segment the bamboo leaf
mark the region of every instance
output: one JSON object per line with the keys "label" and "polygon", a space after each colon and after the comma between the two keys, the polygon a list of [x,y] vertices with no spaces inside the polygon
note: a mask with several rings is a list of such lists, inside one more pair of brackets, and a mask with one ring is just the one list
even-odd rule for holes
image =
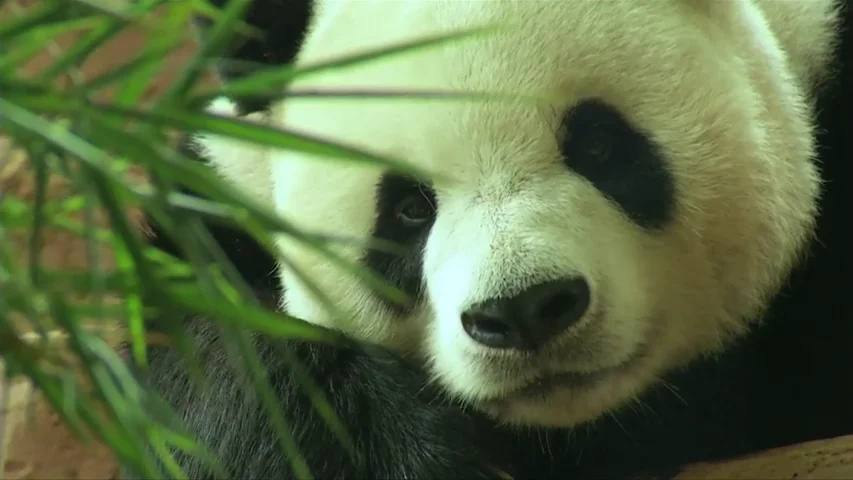
{"label": "bamboo leaf", "polygon": [[282,88],[294,79],[350,67],[360,67],[369,62],[380,60],[396,55],[408,54],[423,49],[435,47],[454,41],[459,41],[480,36],[495,31],[496,27],[480,27],[478,28],[464,29],[446,34],[433,35],[413,41],[401,42],[394,45],[372,49],[362,53],[343,56],[333,60],[301,67],[285,66],[271,68],[231,82],[215,91],[204,94],[204,98],[214,98],[218,96],[227,96],[245,94],[250,95],[256,92],[269,91],[276,88]]}
{"label": "bamboo leaf", "polygon": [[[276,255],[275,236],[286,236],[392,300],[405,301],[405,296],[376,274],[343,257],[335,247],[349,245],[400,253],[400,247],[382,241],[306,232],[220,178],[212,169],[190,161],[173,147],[168,135],[174,131],[213,134],[275,150],[294,152],[311,159],[388,170],[440,180],[436,172],[421,171],[408,163],[322,138],[199,112],[196,107],[217,95],[281,98],[285,86],[295,78],[343,69],[479,34],[479,29],[418,40],[310,65],[269,68],[223,88],[199,89],[199,75],[220,59],[237,32],[258,36],[261,32],[242,21],[250,0],[232,0],[219,10],[203,0],[138,0],[121,4],[91,0],[44,0],[19,14],[0,19],[0,115],[0,130],[28,152],[35,188],[35,201],[6,194],[0,205],[0,220],[6,230],[30,239],[28,256],[10,242],[0,241],[0,353],[9,372],[29,378],[75,433],[107,443],[122,463],[144,477],[184,477],[173,454],[199,456],[222,479],[226,473],[213,454],[193,439],[168,403],[136,379],[132,369],[145,366],[152,342],[164,342],[185,358],[189,377],[198,380],[204,368],[180,316],[202,315],[221,331],[223,346],[248,386],[253,386],[297,478],[311,477],[254,343],[256,336],[357,346],[345,335],[263,308],[207,230],[209,225],[225,225],[246,231],[263,247]],[[135,106],[170,51],[188,38],[184,25],[192,13],[214,21],[201,38],[201,48],[184,65],[161,99],[150,109]],[[129,26],[152,36],[140,52],[128,52],[127,62],[61,91],[53,80],[74,72],[89,56]],[[516,101],[514,96],[476,92],[420,92],[352,90],[299,90],[287,92],[291,98],[349,101],[379,98],[438,101]],[[42,265],[38,253],[41,233],[49,228],[69,232],[85,241],[86,267],[78,270]],[[355,442],[332,406],[294,354],[281,352],[294,376],[345,449],[352,454]],[[180,260],[145,244],[127,213],[140,208],[161,225],[183,255]],[[84,33],[35,78],[22,75],[20,66],[60,34]],[[293,259],[276,256],[332,314],[346,321],[345,314]],[[129,345],[135,364],[127,363],[103,339],[105,329],[116,330]],[[24,317],[24,326],[46,339],[28,344],[9,315]],[[72,193],[63,199],[48,195],[48,179],[62,180]],[[94,95],[108,86],[117,89],[114,102],[93,102]],[[108,268],[98,254],[108,248],[117,262]],[[147,184],[130,175],[130,167],[145,169]],[[143,320],[155,321],[159,330],[149,333]],[[181,193],[178,188],[187,188],[203,198]],[[95,221],[103,213],[107,226]]]}
{"label": "bamboo leaf", "polygon": [[55,0],[44,0],[34,6],[14,15],[10,14],[5,15],[0,24],[0,37],[6,42],[12,41],[16,35],[27,32],[40,25],[43,25],[56,18],[57,14],[60,10],[61,6],[59,2]]}
{"label": "bamboo leaf", "polygon": [[205,58],[212,56],[226,49],[232,33],[239,24],[252,0],[229,0],[219,17],[212,27],[206,30],[197,55],[193,56],[156,103],[154,109],[156,110],[175,103],[176,99],[184,97],[195,84],[201,73]]}
{"label": "bamboo leaf", "polygon": [[444,177],[436,172],[429,172],[410,164],[316,137],[259,124],[240,119],[223,117],[205,113],[175,110],[144,111],[106,104],[95,105],[79,99],[69,99],[56,95],[26,95],[11,96],[7,99],[41,114],[66,114],[79,113],[84,110],[96,110],[100,116],[109,118],[113,121],[131,119],[165,128],[171,128],[186,131],[211,133],[245,141],[251,144],[301,152],[327,159],[362,163],[424,178],[439,180]]}
{"label": "bamboo leaf", "polygon": [[[92,29],[83,39],[79,40],[60,57],[49,66],[39,77],[42,82],[50,83],[60,74],[75,66],[79,66],[91,53],[121,32],[121,30],[130,22],[125,17],[117,16],[103,17],[103,22],[97,27]],[[131,17],[148,13],[160,4],[160,0],[139,0],[129,3],[128,13]]]}

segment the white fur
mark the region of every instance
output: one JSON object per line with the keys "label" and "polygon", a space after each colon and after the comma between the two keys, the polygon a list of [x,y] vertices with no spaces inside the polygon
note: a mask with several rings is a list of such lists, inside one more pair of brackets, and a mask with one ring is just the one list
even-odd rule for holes
{"label": "white fur", "polygon": [[[281,273],[291,314],[415,354],[429,362],[436,380],[454,395],[511,423],[568,425],[591,419],[637,395],[663,373],[700,355],[718,352],[732,337],[743,334],[780,286],[812,232],[819,186],[809,95],[826,72],[836,23],[832,0],[461,1],[457,0],[340,0],[321,3],[297,62],[309,64],[426,35],[496,23],[506,28],[496,35],[298,80],[291,88],[441,89],[546,94],[559,99],[552,105],[432,101],[291,99],[271,111],[270,122],[413,162],[450,178],[436,187],[440,209],[423,257],[428,301],[411,319],[395,319],[368,290],[289,238],[279,238],[280,253],[310,276],[340,306],[354,313],[353,321],[338,323],[287,268]],[[592,96],[603,98],[656,138],[670,162],[678,193],[676,220],[662,232],[652,233],[636,226],[593,187],[561,164],[554,134],[563,111],[575,101]],[[287,152],[252,149],[207,137],[202,142],[225,177],[271,201],[282,215],[306,229],[355,236],[369,236],[374,220],[375,185],[382,172]],[[462,330],[459,313],[480,300],[516,292],[530,283],[577,273],[589,278],[593,297],[588,317],[534,358],[509,351],[492,351],[473,342]],[[558,389],[545,400],[520,399],[507,393],[548,372],[593,372],[626,363],[595,384],[583,389]],[[341,254],[354,261],[362,252],[342,247]]]}
{"label": "white fur", "polygon": [[[248,143],[235,141],[230,138],[207,134],[199,134],[196,139],[204,154],[213,158],[212,164],[219,174],[225,178],[233,181],[249,193],[256,196],[256,200],[269,204],[272,200],[272,179],[267,149]],[[232,117],[237,115],[237,108],[231,101],[225,98],[217,98],[208,107],[208,113],[225,117]],[[261,124],[269,124],[269,119],[265,112],[258,112],[247,115],[244,120]]]}

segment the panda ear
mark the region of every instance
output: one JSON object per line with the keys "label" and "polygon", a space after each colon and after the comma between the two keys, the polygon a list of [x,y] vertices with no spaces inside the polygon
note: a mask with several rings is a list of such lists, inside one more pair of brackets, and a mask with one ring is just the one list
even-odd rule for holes
{"label": "panda ear", "polygon": [[[288,64],[294,59],[307,29],[313,2],[309,0],[253,0],[247,9],[244,21],[261,32],[262,38],[237,35],[216,67],[216,72],[220,80],[225,83],[247,75],[261,68]],[[204,18],[196,18],[193,23],[197,33],[202,37],[211,25],[211,21]],[[241,112],[248,113],[265,109],[266,105],[250,105],[245,102],[238,102]],[[210,4],[218,8],[225,7],[230,0],[208,0]]]}

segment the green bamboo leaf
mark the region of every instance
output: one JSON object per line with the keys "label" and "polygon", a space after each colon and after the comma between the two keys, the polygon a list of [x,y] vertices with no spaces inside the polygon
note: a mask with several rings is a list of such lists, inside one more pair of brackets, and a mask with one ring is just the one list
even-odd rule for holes
{"label": "green bamboo leaf", "polygon": [[[140,405],[145,401],[148,394],[134,379],[124,364],[104,342],[94,342],[90,344],[97,350],[98,356],[102,361],[102,365],[108,366],[111,374],[118,383],[113,400],[119,402],[124,400],[118,395],[120,391],[131,400],[134,405]],[[136,420],[146,433],[149,443],[160,458],[173,478],[184,478],[184,474],[166,447],[165,440],[167,438],[178,441],[186,434],[179,432],[174,432],[162,425],[152,422],[148,422],[143,416],[145,411],[141,409],[134,409],[134,414],[138,416]],[[186,449],[193,452],[204,461],[210,462],[209,466],[221,476],[224,471],[208,450],[204,447],[191,441],[183,440],[182,444]],[[174,415],[169,407],[170,416]]]}
{"label": "green bamboo leaf", "polygon": [[326,396],[318,386],[302,363],[296,357],[292,350],[287,346],[280,346],[277,351],[290,367],[291,373],[298,383],[299,387],[303,389],[311,400],[320,417],[324,420],[332,432],[339,440],[346,453],[355,459],[355,441],[338,415]]}
{"label": "green bamboo leaf", "polygon": [[[342,258],[326,246],[310,240],[292,228],[288,233],[305,245],[326,256],[336,266],[353,275],[359,280],[365,282],[368,286],[387,298],[393,301],[400,303],[407,301],[407,296],[395,288],[373,271],[362,268]],[[202,168],[189,162],[175,162],[173,166],[183,169],[193,170]],[[194,175],[189,172],[183,172],[181,178],[197,180],[202,176],[200,172]],[[103,159],[99,159],[94,165],[102,172],[108,173]],[[250,229],[257,239],[263,240],[262,233],[255,229]],[[110,132],[109,126],[102,126],[98,131]],[[238,191],[234,189],[224,191],[236,195],[240,195]],[[116,138],[121,136],[122,132],[113,132]],[[158,220],[164,216],[153,212]],[[128,145],[132,143],[134,139],[127,139]],[[251,204],[252,200],[244,199],[244,202]],[[265,241],[263,243],[269,246],[273,242]],[[195,254],[194,250],[186,253]],[[203,190],[203,186],[198,190]],[[272,219],[276,218],[273,214]]]}
{"label": "green bamboo leaf", "polygon": [[[224,184],[221,179],[213,175],[209,169],[200,166],[191,162],[175,162],[174,166],[182,169],[174,178],[191,179],[195,182],[192,186],[195,190],[214,196],[221,195],[223,191],[228,194],[234,195],[230,200],[240,202],[244,205],[254,205],[252,200],[242,196],[238,191],[232,188],[226,188],[217,192],[210,189],[209,185],[205,185],[199,182],[207,176],[214,183]],[[228,218],[229,214],[221,209],[221,206],[199,198],[171,192],[166,198],[171,209],[194,208],[193,213],[212,216],[218,213],[222,219]],[[273,228],[298,238],[325,253],[329,253],[327,249],[322,246],[327,239],[310,236],[297,230],[273,213],[266,213],[265,209],[261,209],[260,213],[268,222],[266,228]],[[104,131],[111,139],[121,139],[120,147],[135,147],[147,158],[154,158],[158,153],[153,150],[149,150],[154,143],[141,141],[132,137],[122,139],[126,134],[120,131],[113,131],[110,126],[103,125],[97,131]],[[263,234],[263,226],[257,225],[249,229],[257,238],[274,251],[271,246],[273,242]],[[375,274],[367,274],[376,286],[385,285]],[[404,299],[394,290],[388,291],[386,286],[386,294],[391,298]],[[157,220],[163,218],[163,212],[152,211],[149,203],[149,210]],[[388,242],[370,242],[383,246],[389,247]],[[239,220],[239,215],[230,216],[232,220]],[[343,261],[337,258],[336,262],[340,263]],[[152,194],[148,194],[146,198],[151,198]],[[250,219],[243,217],[246,223]],[[206,212],[204,206],[210,207]],[[174,153],[169,149],[166,153]]]}
{"label": "green bamboo leaf", "polygon": [[433,35],[412,41],[402,42],[389,46],[371,49],[366,52],[344,56],[337,59],[301,67],[287,66],[271,68],[240,79],[235,80],[211,92],[203,93],[193,100],[202,101],[220,96],[243,95],[250,95],[256,92],[270,91],[276,88],[282,88],[294,79],[322,73],[332,70],[361,66],[368,62],[439,46],[452,41],[458,41],[480,36],[497,30],[493,27],[480,27],[461,30],[447,34]]}
{"label": "green bamboo leaf", "polygon": [[234,326],[239,324],[223,322],[222,331],[224,338],[233,339],[225,344],[232,358],[241,359],[267,413],[270,425],[277,435],[282,451],[289,461],[295,477],[300,479],[311,480],[313,476],[294,438],[294,430],[283,413],[278,399],[270,384],[265,369],[258,356],[247,334]]}
{"label": "green bamboo leaf", "polygon": [[280,338],[300,339],[311,341],[348,345],[351,341],[339,333],[309,323],[282,313],[272,313],[265,309],[257,306],[234,303],[218,298],[207,297],[200,295],[197,286],[174,281],[164,285],[161,293],[164,297],[163,301],[167,301],[180,310],[196,312],[201,315],[237,321],[253,331]]}
{"label": "green bamboo leaf", "polygon": [[[74,388],[75,384],[70,374],[65,373],[65,380],[58,379],[55,374],[49,374],[37,367],[43,357],[37,349],[20,341],[17,335],[2,335],[3,352],[13,352],[14,356],[4,353],[4,358],[30,358],[30,360],[16,363],[20,368],[34,383],[55,410],[79,434],[90,431],[95,432],[123,460],[137,467],[141,472],[155,472],[150,461],[146,462],[137,450],[135,455],[132,445],[138,442],[135,432],[125,432],[124,436],[112,425],[107,424],[95,413],[101,409],[88,396],[79,397],[67,388]],[[46,298],[50,306],[51,313],[62,315],[64,310],[55,298],[48,298],[37,295],[31,289],[26,295],[26,307],[28,315],[36,315],[40,314],[34,303],[39,298]],[[9,330],[0,322],[0,330]],[[66,372],[67,368],[61,367],[60,372]],[[79,347],[79,345],[72,342],[72,346]],[[24,286],[18,282],[17,287]],[[76,401],[68,401],[76,398]]]}
{"label": "green bamboo leaf", "polygon": [[[304,244],[326,255],[336,265],[355,275],[359,279],[366,282],[371,287],[397,302],[402,302],[406,301],[406,296],[393,287],[389,287],[386,281],[373,272],[359,267],[345,260],[324,246],[300,236]],[[101,153],[90,146],[79,141],[76,137],[63,135],[45,136],[50,140],[67,140],[56,145],[64,144],[74,148],[73,152],[82,159],[88,159],[90,165],[98,169],[101,174],[109,175],[107,164],[108,158],[101,155]],[[113,209],[112,214],[113,218],[119,219],[120,213],[113,210],[117,200],[109,200],[106,206]],[[0,98],[0,122],[3,118],[3,100]],[[196,166],[187,162],[179,166],[186,168],[191,168]],[[128,225],[121,227],[129,233],[125,235],[131,235]],[[35,133],[41,135],[50,130],[46,126],[44,131]],[[33,124],[40,124],[39,119],[34,119]],[[139,259],[139,254],[134,257]],[[192,178],[191,175],[184,178]]]}
{"label": "green bamboo leaf", "polygon": [[[82,437],[88,429],[76,411],[72,412],[62,407],[66,397],[57,381],[43,370],[36,367],[40,362],[39,357],[19,351],[11,350],[10,343],[7,338],[2,342],[4,349],[9,348],[9,353],[4,355],[4,359],[12,360],[7,364],[12,372],[19,372],[29,378],[38,389],[40,394],[44,397],[72,432]],[[118,449],[122,447],[119,445],[114,446]]]}
{"label": "green bamboo leaf", "polygon": [[98,27],[104,22],[103,18],[98,16],[87,16],[85,17],[75,18],[53,21],[53,22],[33,27],[23,32],[19,32],[14,38],[5,40],[13,45],[22,43],[39,45],[43,48],[49,42],[54,42],[57,36],[65,34]]}
{"label": "green bamboo leaf", "polygon": [[[81,65],[92,52],[120,33],[122,29],[128,25],[128,21],[121,17],[109,17],[103,19],[103,23],[89,32],[83,39],[77,41],[44,71],[38,78],[48,84],[54,80],[59,75],[65,72],[70,68]],[[160,4],[161,0],[138,0],[128,3],[128,16],[143,15],[151,12]],[[141,25],[138,21],[137,25]]]}
{"label": "green bamboo leaf", "polygon": [[0,20],[0,37],[6,42],[12,41],[16,35],[30,31],[33,28],[47,23],[53,20],[62,9],[60,2],[53,0],[44,0],[33,6],[26,9],[17,14],[8,13]]}
{"label": "green bamboo leaf", "polygon": [[[252,144],[302,152],[325,158],[357,162],[384,167],[399,172],[426,178],[436,178],[435,174],[397,160],[370,153],[359,149],[338,144],[305,134],[300,134],[239,119],[215,116],[210,114],[161,110],[157,112],[124,111],[122,115],[142,121],[184,130],[219,134],[230,138],[244,140]],[[119,110],[107,108],[110,114]]]}
{"label": "green bamboo leaf", "polygon": [[[160,143],[140,138],[107,124],[100,123],[93,136],[111,141],[104,147],[112,147],[120,153],[138,158],[153,159],[162,159],[167,156],[168,163],[161,162],[157,167],[168,165],[175,168],[167,172],[175,180],[184,180],[187,186],[198,192],[214,198],[219,197],[232,204],[239,205],[243,208],[249,206],[249,213],[260,221],[263,227],[286,233],[308,241],[323,243],[337,242],[373,248],[388,252],[402,253],[400,246],[380,239],[362,239],[306,233],[297,230],[264,206],[257,205],[254,200],[245,196],[225,182],[208,168],[185,159],[172,150],[164,147]],[[178,193],[171,193],[166,196],[170,207],[182,209],[230,223],[248,219],[240,210],[229,209],[226,205]],[[143,203],[152,196],[146,187],[126,185]]]}
{"label": "green bamboo leaf", "polygon": [[[473,102],[502,102],[506,103],[523,102],[547,104],[551,104],[560,99],[555,97],[542,95],[525,95],[496,92],[458,91],[460,92],[428,90],[398,90],[358,89],[296,89],[284,91],[280,88],[276,88],[271,91],[258,91],[248,94],[228,95],[231,100],[256,100],[277,101],[289,99],[311,99],[352,101],[363,101],[371,99],[404,99],[410,101],[450,101],[458,103],[462,101]],[[205,102],[213,99],[204,97]]]}
{"label": "green bamboo leaf", "polygon": [[[105,305],[100,302],[94,305],[90,304],[69,305],[69,311],[73,314],[75,318],[97,318],[100,324],[96,329],[99,335],[103,335],[106,333],[105,328],[109,326],[121,326],[125,323],[122,318],[125,308],[123,304],[117,305]],[[56,284],[51,284],[51,288],[59,292],[59,288],[66,286],[64,282],[60,283]],[[118,295],[122,294],[127,290],[123,289],[113,292]],[[64,291],[70,293],[74,293],[73,286]],[[152,311],[149,307],[146,312]]]}
{"label": "green bamboo leaf", "polygon": [[[254,295],[242,279],[232,264],[213,240],[206,228],[197,222],[192,222],[191,226],[197,243],[206,247],[220,267],[225,269],[225,274],[239,287],[244,298],[253,299]],[[300,271],[294,268],[293,272],[307,287],[329,311],[334,316],[345,318],[343,314],[324,292],[320,291],[314,282]],[[253,232],[256,238],[266,250],[274,254],[277,250],[268,234],[262,230]]]}
{"label": "green bamboo leaf", "polygon": [[[215,9],[202,0],[169,1],[141,0],[122,7],[97,0],[43,1],[45,5],[61,5],[52,14],[44,9],[38,22],[18,17],[0,27],[19,36],[19,41],[0,46],[0,128],[31,151],[42,199],[37,202],[0,202],[0,220],[7,229],[34,231],[46,228],[64,229],[86,239],[89,270],[78,272],[40,266],[38,272],[28,276],[28,266],[11,246],[0,243],[0,282],[4,284],[0,315],[12,308],[26,316],[36,330],[59,327],[68,334],[69,354],[81,363],[90,388],[81,386],[59,361],[46,357],[49,347],[5,349],[5,318],[0,319],[0,340],[3,359],[16,373],[28,376],[45,392],[51,404],[81,435],[92,434],[109,445],[123,463],[146,477],[183,476],[171,453],[179,451],[203,458],[205,452],[183,428],[171,428],[175,415],[164,401],[160,410],[147,408],[156,395],[137,383],[126,364],[97,335],[83,318],[98,318],[101,325],[128,326],[131,350],[138,359],[145,356],[142,340],[146,332],[141,320],[156,314],[167,340],[186,358],[190,377],[200,374],[200,361],[178,319],[168,321],[169,316],[200,314],[210,318],[222,331],[227,351],[254,387],[297,477],[311,476],[291,435],[287,415],[279,406],[251,340],[251,333],[310,341],[353,342],[341,334],[269,311],[249,300],[251,292],[210,236],[206,224],[228,224],[245,230],[275,254],[274,235],[287,235],[369,284],[384,285],[385,280],[336,254],[332,246],[349,242],[362,248],[381,246],[384,242],[307,233],[282,220],[270,206],[260,205],[217,176],[210,168],[194,164],[169,146],[166,130],[201,131],[274,148],[294,150],[329,161],[354,162],[434,179],[397,160],[387,159],[322,139],[197,113],[189,100],[208,94],[185,95],[243,24],[239,19],[249,0],[230,1],[223,9]],[[168,96],[150,112],[133,107],[150,78],[161,68],[160,58],[183,36],[182,23],[191,11],[216,21],[203,38],[202,51],[188,62]],[[50,80],[76,66],[123,27],[132,25],[155,33],[143,52],[124,64],[61,94]],[[19,79],[15,67],[37,50],[31,45],[70,27],[91,29],[82,40],[75,43],[39,79]],[[140,207],[166,228],[189,260],[180,260],[143,244],[127,218],[127,208]],[[429,92],[301,91],[289,93],[302,98],[352,99],[373,97],[439,100],[478,100],[479,93]],[[295,376],[346,450],[351,451],[352,441],[335,412],[293,357],[288,359]],[[267,69],[268,88],[231,92],[235,95],[280,95],[281,80],[374,59],[356,57],[290,71],[286,77]],[[63,200],[43,196],[47,177],[61,175],[78,192]],[[119,93],[114,104],[94,104],[87,99],[106,86],[116,86]],[[106,244],[118,253],[118,266],[106,270],[94,254]],[[321,302],[330,303],[310,278],[282,257],[281,262],[305,282]],[[146,167],[150,185],[141,185],[127,175],[128,165]],[[95,205],[105,210],[110,228],[95,227]],[[201,200],[173,190],[183,185],[207,198]],[[113,306],[102,301],[107,292],[124,300]],[[167,16],[149,16],[155,6],[167,6]],[[69,299],[78,293],[88,293],[87,301]],[[83,221],[70,217],[82,212]],[[31,21],[34,28],[20,27]]]}
{"label": "green bamboo leaf", "polygon": [[157,431],[153,431],[149,433],[151,440],[151,444],[154,451],[158,454],[165,469],[169,474],[167,478],[180,479],[188,479],[188,478],[172,455],[159,432]]}
{"label": "green bamboo leaf", "polygon": [[[98,398],[109,414],[113,427],[125,432],[126,449],[140,452],[144,451],[146,445],[151,443],[150,437],[146,438],[147,441],[132,435],[146,429],[139,428],[147,422],[141,410],[127,407],[127,400],[131,400],[131,404],[139,402],[139,390],[132,375],[125,365],[101,338],[80,328],[78,324],[69,316],[67,307],[61,299],[53,298],[51,302],[51,311],[59,323],[69,330],[69,344],[84,361],[80,365],[87,372]],[[96,418],[89,418],[90,422],[100,423],[102,427],[107,426]],[[113,439],[120,442],[121,437]]]}
{"label": "green bamboo leaf", "polygon": [[[215,478],[227,479],[227,475],[224,467],[219,459],[206,447],[196,442],[188,432],[184,431],[177,431],[154,425],[155,432],[162,441],[164,445],[168,445],[181,451],[190,454],[199,458],[210,467]],[[171,410],[171,407],[164,405],[165,408]]]}
{"label": "green bamboo leaf", "polygon": [[226,49],[233,31],[240,23],[245,13],[252,0],[230,0],[222,10],[222,14],[212,26],[206,30],[196,55],[189,59],[186,65],[154,105],[155,110],[176,103],[176,99],[183,99],[191,88],[195,85],[202,71],[205,59]]}
{"label": "green bamboo leaf", "polygon": [[410,164],[305,134],[301,134],[240,119],[223,117],[206,113],[177,110],[143,111],[105,104],[92,104],[83,100],[63,97],[56,95],[13,95],[7,99],[34,112],[45,114],[68,114],[79,113],[85,110],[96,111],[101,118],[107,117],[114,121],[131,119],[165,128],[172,128],[190,132],[205,132],[242,140],[252,144],[302,152],[327,159],[356,162],[386,168],[397,172],[438,181],[445,177],[436,172],[430,172]]}
{"label": "green bamboo leaf", "polygon": [[140,55],[143,59],[146,55],[159,54],[162,62],[145,62],[128,71],[123,77],[114,101],[120,105],[132,105],[136,104],[154,80],[155,76],[160,72],[164,59],[174,50],[188,39],[185,27],[191,17],[193,4],[187,1],[170,6],[167,17],[171,29],[151,37],[146,44],[145,49]]}
{"label": "green bamboo leaf", "polygon": [[119,83],[120,88],[115,97],[115,102],[122,105],[132,105],[141,98],[153,81],[156,75],[161,72],[164,64],[164,59],[184,41],[183,36],[169,35],[165,34],[148,43],[146,49],[132,61],[121,65],[86,82],[80,89],[80,93],[90,96],[97,91],[114,84]]}
{"label": "green bamboo leaf", "polygon": [[[251,381],[267,413],[270,425],[277,435],[282,452],[288,460],[295,476],[301,479],[309,479],[313,478],[305,460],[300,451],[293,434],[293,429],[283,413],[277,397],[271,386],[265,369],[258,356],[257,351],[250,337],[244,330],[237,327],[241,324],[241,319],[230,319],[226,316],[221,316],[222,323],[218,326],[222,333],[221,339],[224,340],[226,352],[231,360],[237,360],[231,364],[235,367],[242,364]],[[240,292],[226,284],[220,284],[218,291],[228,304],[234,304],[245,298]],[[203,281],[203,287],[214,287]],[[246,307],[255,307],[252,303]]]}
{"label": "green bamboo leaf", "polygon": [[[116,20],[124,24],[136,23],[140,22],[140,13],[129,8],[130,11],[125,11],[118,7],[119,5],[127,7],[132,7],[134,3],[121,1],[117,2],[112,2],[100,0],[69,0],[73,3],[99,16]],[[141,24],[145,26],[158,26],[162,24],[152,22]],[[160,0],[151,3],[160,3]],[[142,13],[148,13],[144,9]]]}
{"label": "green bamboo leaf", "polygon": [[7,228],[19,227],[28,224],[30,219],[27,218],[27,214],[31,208],[29,203],[23,201],[13,196],[4,196],[2,202],[0,202],[0,222]]}
{"label": "green bamboo leaf", "polygon": [[[212,22],[221,21],[223,17],[223,9],[212,6],[207,0],[195,0],[194,4],[195,12],[194,14],[197,20],[202,20]],[[265,32],[261,29],[253,26],[242,20],[235,26],[233,32],[234,36],[242,36],[255,39],[261,39],[266,36]]]}
{"label": "green bamboo leaf", "polygon": [[82,210],[85,206],[86,198],[81,195],[72,195],[70,197],[59,199],[51,203],[45,213],[51,218],[55,215],[65,215]]}
{"label": "green bamboo leaf", "polygon": [[144,291],[138,283],[139,276],[133,257],[123,243],[114,237],[113,250],[116,260],[116,266],[127,285],[125,298],[128,329],[130,335],[132,355],[137,365],[142,368],[146,367],[148,363],[146,350],[142,299],[139,292]]}
{"label": "green bamboo leaf", "polygon": [[14,80],[10,77],[17,75],[20,66],[41,52],[45,49],[45,43],[35,42],[14,45],[14,48],[4,48],[0,49],[1,54],[0,59],[0,80],[4,83]]}
{"label": "green bamboo leaf", "polygon": [[106,21],[102,21],[102,23],[91,30],[81,39],[76,41],[71,47],[67,49],[42,72],[36,79],[44,84],[48,84],[56,79],[60,75],[67,72],[74,67],[79,67],[89,56],[93,52],[121,32],[121,25],[116,23],[110,23]]}
{"label": "green bamboo leaf", "polygon": [[[46,223],[52,228],[80,236],[84,236],[87,232],[87,228],[78,221],[64,216],[57,215],[53,216],[49,210],[46,214]],[[0,208],[0,220],[6,229],[32,229],[32,216],[18,215],[18,212],[5,214]],[[91,232],[94,239],[103,244],[108,244],[114,241],[114,235],[112,231],[102,228],[98,228]],[[26,213],[30,212],[31,206],[21,201]],[[10,203],[18,199],[4,198],[2,203]],[[54,202],[48,205],[51,206],[56,204]]]}
{"label": "green bamboo leaf", "polygon": [[36,147],[38,149],[28,149],[29,157],[33,159],[32,164],[35,180],[35,195],[34,204],[32,210],[32,228],[30,233],[29,248],[29,257],[28,261],[29,269],[30,281],[36,284],[39,282],[39,276],[41,268],[40,260],[41,256],[41,249],[43,237],[44,217],[43,212],[46,201],[46,189],[49,176],[46,166],[41,159],[45,154],[44,149]]}
{"label": "green bamboo leaf", "polygon": [[[92,301],[96,310],[95,317],[101,325],[102,329],[106,328],[105,309],[98,309],[98,307],[105,307],[104,303],[103,280],[104,274],[101,263],[100,252],[100,243],[96,237],[97,227],[95,221],[95,210],[97,207],[97,198],[90,194],[84,195],[83,221],[85,226],[85,232],[83,236],[85,243],[87,269],[91,272],[90,281],[88,285],[92,292]],[[134,292],[130,292],[129,296],[132,300],[136,296]],[[74,310],[74,318],[79,318]]]}
{"label": "green bamboo leaf", "polygon": [[[66,269],[60,270],[47,268],[42,271],[43,278],[46,284],[50,285],[52,289],[78,293],[82,293],[86,292],[91,293],[90,288],[92,277],[94,273],[88,270],[70,270]],[[124,290],[128,288],[129,284],[126,278],[121,273],[115,272],[103,272],[103,281],[106,288],[118,291]]]}
{"label": "green bamboo leaf", "polygon": [[110,176],[109,156],[73,135],[62,124],[52,124],[0,98],[0,124],[9,124],[47,142],[55,147],[63,149],[86,161],[85,165],[100,176],[91,176],[90,180],[101,198],[101,203],[106,210],[113,227],[124,240],[125,244],[139,268],[139,274],[147,284],[153,284],[151,276],[145,264],[141,246],[138,239],[123,212],[117,209],[121,204],[113,187],[120,184],[106,184],[102,178]]}

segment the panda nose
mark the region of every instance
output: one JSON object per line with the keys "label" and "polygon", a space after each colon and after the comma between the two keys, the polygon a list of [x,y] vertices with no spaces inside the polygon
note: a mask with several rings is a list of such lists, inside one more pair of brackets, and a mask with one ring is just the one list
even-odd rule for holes
{"label": "panda nose", "polygon": [[552,338],[565,331],[583,317],[590,303],[590,289],[588,284],[583,278],[578,277],[537,284],[510,298],[497,298],[478,303],[463,313],[461,318],[464,330],[473,340],[487,347],[505,349],[536,350]]}

